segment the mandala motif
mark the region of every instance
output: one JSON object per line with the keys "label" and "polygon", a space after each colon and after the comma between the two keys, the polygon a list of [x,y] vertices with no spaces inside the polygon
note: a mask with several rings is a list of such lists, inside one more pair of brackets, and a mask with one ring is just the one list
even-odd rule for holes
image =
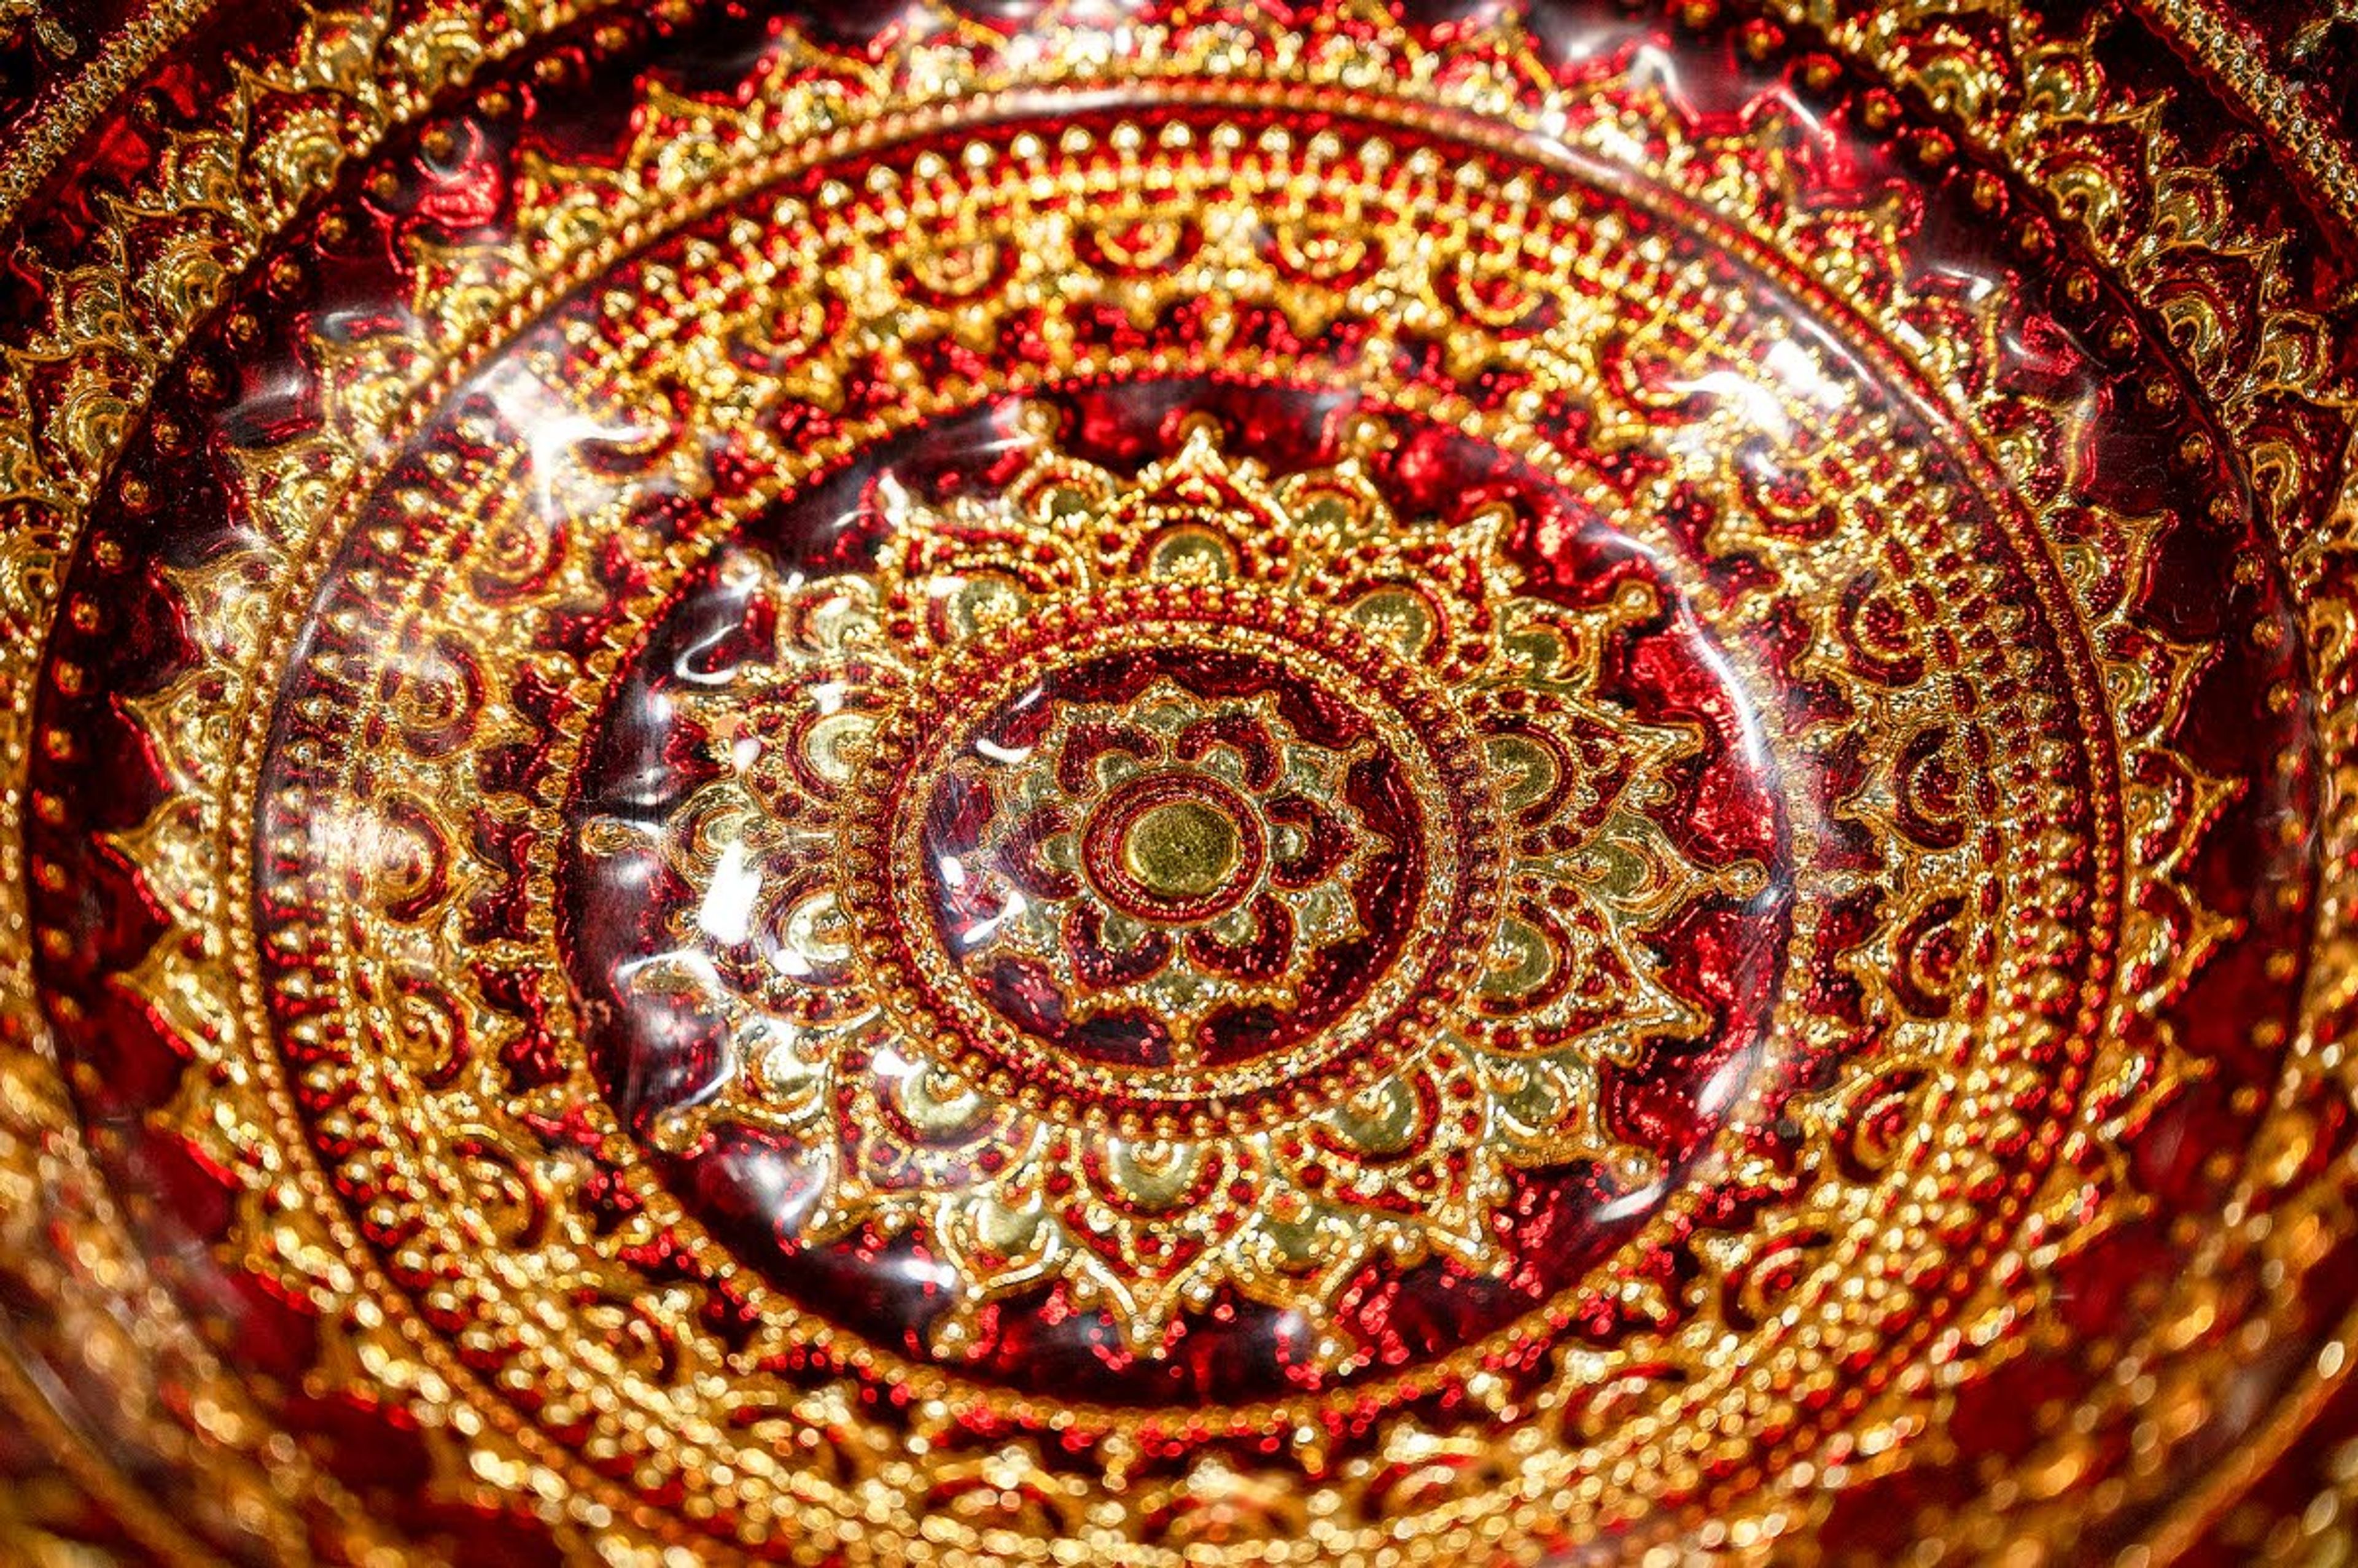
{"label": "mandala motif", "polygon": [[2235,18],[2201,0],[2077,7],[1511,6],[1060,5],[1018,27],[923,9],[871,28],[841,8],[416,0],[383,16],[103,1],[42,44],[0,189],[18,253],[0,324],[0,1289],[1,1473],[0,1556],[371,1563],[1274,1563],[2201,1561],[2288,1552],[2347,1488],[2301,1456],[2303,1433],[2349,1429],[2351,875],[2358,847],[2348,299],[2319,213],[2353,211],[2332,19]]}
{"label": "mandala motif", "polygon": [[[1038,455],[1001,492],[932,510],[883,484],[868,500],[890,529],[873,574],[754,586],[775,643],[680,708],[715,777],[651,830],[687,896],[669,924],[678,946],[636,972],[635,985],[715,994],[741,1077],[714,1107],[774,1122],[823,1147],[830,1182],[810,1231],[837,1234],[883,1215],[926,1227],[957,1262],[972,1302],[1062,1274],[1152,1344],[1184,1301],[1207,1306],[1224,1284],[1322,1318],[1321,1299],[1374,1255],[1449,1255],[1493,1268],[1504,1169],[1598,1162],[1627,1187],[1653,1178],[1655,1162],[1599,1127],[1595,1064],[1707,1022],[1663,984],[1646,938],[1704,893],[1759,894],[1765,872],[1748,860],[1706,873],[1665,832],[1666,763],[1694,749],[1693,737],[1619,713],[1595,690],[1607,632],[1657,610],[1642,590],[1579,614],[1520,594],[1491,514],[1454,528],[1395,518],[1356,454],[1333,468],[1275,478],[1224,457],[1216,426],[1195,423],[1176,453],[1129,480],[1057,453],[1041,409]],[[592,848],[638,841],[642,824],[600,816],[581,829]],[[1388,438],[1371,420],[1348,438],[1357,454]]]}

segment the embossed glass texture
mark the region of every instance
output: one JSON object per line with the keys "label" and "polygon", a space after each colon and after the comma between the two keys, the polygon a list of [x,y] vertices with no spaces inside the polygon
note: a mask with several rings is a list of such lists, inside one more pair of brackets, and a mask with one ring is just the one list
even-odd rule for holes
{"label": "embossed glass texture", "polygon": [[[2312,1326],[2212,1368],[2218,1400],[2163,1465],[2136,1467],[2142,1321],[2259,1314],[2275,1284],[2207,1262],[2298,1033],[2316,865],[2318,733],[2284,557],[2257,518],[2252,454],[2116,275],[2018,238],[2023,199],[1780,31],[1552,5],[1531,16],[1102,8],[983,30],[931,15],[688,19],[509,62],[316,200],[193,338],[63,571],[25,826],[38,987],[94,1173],[219,1367],[394,1552],[485,1562],[854,1552],[875,1561],[1386,1561],[1385,1550],[1580,1561],[1617,1542],[1892,1557],[2058,1466],[2050,1416],[2088,1408],[2090,1483],[2134,1473],[2092,1532],[2126,1543],[2294,1373]],[[105,1431],[105,1394],[65,1379],[55,1406]]]}

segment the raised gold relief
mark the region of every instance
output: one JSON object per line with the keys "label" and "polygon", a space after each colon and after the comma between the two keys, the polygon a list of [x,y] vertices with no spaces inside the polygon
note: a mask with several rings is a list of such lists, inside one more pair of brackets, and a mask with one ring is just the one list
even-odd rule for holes
{"label": "raised gold relief", "polygon": [[[2244,672],[2296,668],[2253,554],[2212,613],[2189,590],[2208,528],[2289,535],[2336,460],[2300,424],[2326,400],[2325,326],[2277,282],[2244,295],[2186,265],[2203,246],[2274,266],[2076,44],[1930,18],[1803,16],[1842,58],[1930,96],[1996,189],[2037,189],[2186,370],[2184,386],[2051,319],[2050,290],[2012,262],[1970,275],[1940,248],[1982,187],[1855,176],[1742,64],[1786,36],[1747,22],[1725,50],[1740,114],[1699,108],[1656,69],[1666,43],[1553,65],[1511,22],[1434,33],[1362,5],[1292,20],[1191,6],[1108,28],[1077,10],[1010,37],[946,15],[833,51],[784,27],[723,94],[642,84],[623,146],[438,123],[421,173],[324,196],[319,243],[388,294],[371,309],[297,316],[302,394],[269,417],[135,438],[216,476],[223,523],[104,481],[148,385],[308,192],[489,55],[460,20],[445,64],[419,30],[322,16],[255,102],[252,147],[184,140],[233,246],[188,240],[175,322],[118,326],[157,292],[119,265],[19,362],[27,503],[52,519],[10,568],[12,616],[92,605],[27,676],[74,699],[116,601],[57,586],[120,570],[155,671],[86,720],[29,717],[22,968],[80,963],[82,886],[136,913],[114,920],[90,981],[50,986],[74,1067],[39,1105],[111,1091],[88,1046],[120,998],[173,1064],[150,1104],[120,1116],[224,1195],[197,1256],[301,1316],[306,1364],[280,1379],[177,1304],[157,1332],[201,1359],[206,1445],[224,1454],[306,1431],[321,1406],[382,1413],[414,1440],[416,1495],[544,1532],[567,1560],[1423,1562],[1693,1544],[1741,1560],[1805,1554],[1846,1489],[1898,1484],[2068,1330],[2114,1250],[2158,1227],[2204,1260],[2086,1391],[2092,1433],[2145,1401],[2195,1431],[2210,1330],[2265,1313],[2231,1296],[2236,1269],[2304,1270],[2323,1256],[2312,1225],[2244,1230],[2303,1164],[2331,1022],[2269,1002],[2234,1048],[2287,1056],[2283,1120],[2222,1219],[2157,1170],[2153,1134],[2204,1084],[2258,1120],[2252,1071],[2189,1009],[2206,984],[2321,1005],[2337,975],[2223,867],[2299,861],[2307,762],[2347,715],[2272,672],[2255,701],[2293,740],[2266,766],[2218,717]],[[2121,390],[2217,411],[2241,483],[2190,494],[2129,471]],[[1924,1508],[1920,1534],[1962,1555],[2051,1533],[2070,1482]],[[416,1545],[351,1466],[322,1486],[323,1530],[396,1562]],[[2288,544],[2315,670],[2344,654],[2333,546]],[[153,776],[87,803],[52,783],[111,745]],[[481,124],[574,81],[560,49]],[[300,1537],[265,1478],[248,1483],[280,1556]],[[132,510],[70,568],[86,510]]]}

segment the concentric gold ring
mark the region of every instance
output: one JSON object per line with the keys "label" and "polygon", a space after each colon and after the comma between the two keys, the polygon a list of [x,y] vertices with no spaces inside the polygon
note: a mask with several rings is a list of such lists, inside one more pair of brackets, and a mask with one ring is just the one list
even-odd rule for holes
{"label": "concentric gold ring", "polygon": [[[1282,599],[1152,582],[1042,606],[1027,624],[1000,628],[944,667],[923,670],[867,749],[844,848],[846,910],[869,964],[925,1000],[901,1021],[913,1041],[936,1043],[948,1065],[994,1093],[1060,1118],[1078,1117],[1164,1138],[1222,1125],[1236,1130],[1340,1098],[1422,1051],[1421,1033],[1441,1025],[1482,964],[1506,867],[1481,752],[1435,691],[1400,660],[1336,619]],[[968,976],[969,955],[942,941],[933,867],[943,853],[925,834],[948,775],[976,754],[979,737],[968,714],[1041,700],[1033,696],[1057,671],[1137,655],[1163,658],[1181,652],[1258,662],[1357,712],[1367,741],[1401,770],[1405,802],[1429,803],[1433,816],[1394,824],[1411,881],[1389,891],[1403,927],[1372,968],[1343,979],[1346,1010],[1309,1017],[1298,1027],[1271,1024],[1284,1002],[1255,1004],[1253,1032],[1232,1066],[1187,1065],[1211,1040],[1177,1043],[1188,1055],[1117,1066],[1114,1046],[1041,1054],[1038,1024],[1013,1023]],[[1372,906],[1341,914],[1352,927],[1380,917]]]}

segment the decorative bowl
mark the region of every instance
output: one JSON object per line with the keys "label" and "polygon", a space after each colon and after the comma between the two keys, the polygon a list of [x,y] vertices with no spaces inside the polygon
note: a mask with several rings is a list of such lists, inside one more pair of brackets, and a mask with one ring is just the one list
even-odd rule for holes
{"label": "decorative bowl", "polygon": [[0,1558],[28,1563],[1138,1564],[2336,1563],[2358,1547],[2358,1134],[2351,1119],[2358,975],[2358,9],[2175,0],[1242,5],[1116,0],[953,9],[584,0],[0,0]]}

